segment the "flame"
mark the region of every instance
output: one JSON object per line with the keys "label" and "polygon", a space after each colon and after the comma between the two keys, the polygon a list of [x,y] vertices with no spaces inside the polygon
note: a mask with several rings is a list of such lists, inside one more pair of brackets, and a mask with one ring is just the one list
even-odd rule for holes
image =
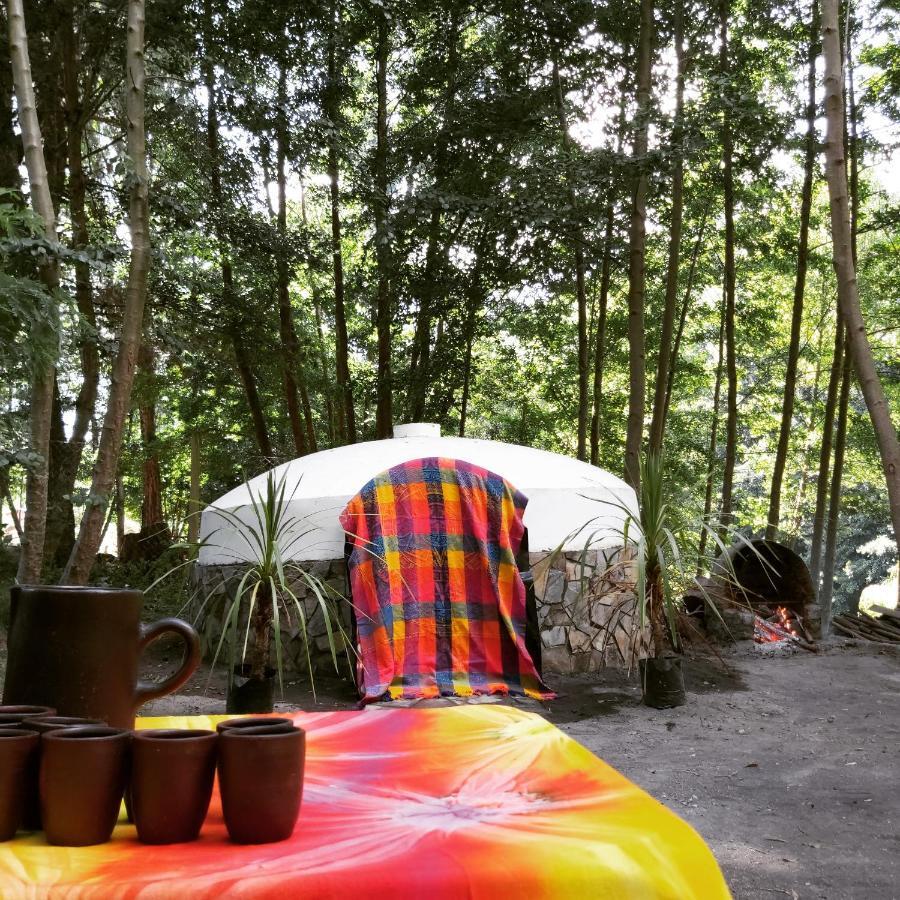
{"label": "flame", "polygon": [[778,642],[791,639],[800,640],[797,620],[794,614],[785,606],[777,606],[774,615],[765,620],[757,614],[754,625],[754,638],[757,643]]}

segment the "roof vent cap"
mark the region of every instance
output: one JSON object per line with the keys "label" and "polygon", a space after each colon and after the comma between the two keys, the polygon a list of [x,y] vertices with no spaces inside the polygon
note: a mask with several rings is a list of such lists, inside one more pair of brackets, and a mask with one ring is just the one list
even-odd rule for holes
{"label": "roof vent cap", "polygon": [[420,423],[398,424],[393,426],[393,437],[401,439],[404,438],[433,438],[441,436],[440,424],[436,423],[418,422]]}

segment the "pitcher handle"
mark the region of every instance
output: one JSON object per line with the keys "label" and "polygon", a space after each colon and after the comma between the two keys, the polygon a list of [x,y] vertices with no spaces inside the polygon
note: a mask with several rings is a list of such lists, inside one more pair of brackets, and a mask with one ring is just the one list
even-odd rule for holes
{"label": "pitcher handle", "polygon": [[139,646],[140,652],[165,634],[177,634],[184,642],[184,657],[180,668],[160,684],[143,680],[138,682],[135,695],[135,709],[148,702],[174,692],[187,682],[200,663],[201,657],[200,639],[194,628],[182,620],[175,618],[166,618],[148,625],[141,624]]}

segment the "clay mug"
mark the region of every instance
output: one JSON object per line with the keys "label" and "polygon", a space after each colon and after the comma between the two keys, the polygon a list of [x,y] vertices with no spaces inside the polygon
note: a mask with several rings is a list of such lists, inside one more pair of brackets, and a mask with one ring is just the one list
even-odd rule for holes
{"label": "clay mug", "polygon": [[222,732],[229,729],[239,729],[278,726],[286,726],[293,727],[293,722],[290,718],[270,716],[249,716],[245,717],[229,719],[217,724],[216,729],[218,733]]}
{"label": "clay mug", "polygon": [[[42,829],[39,792],[39,767],[40,753],[34,756],[32,764],[25,774],[25,805],[23,825],[27,830],[35,831]],[[95,719],[47,715],[33,717],[23,720],[19,728],[40,734],[61,729],[91,725],[105,725],[106,723]]]}
{"label": "clay mug", "polygon": [[135,732],[132,745],[132,762],[130,786],[132,811],[139,840],[149,844],[168,844],[192,841],[197,838],[209,807],[216,767],[217,734],[210,730],[174,729],[152,729]]}
{"label": "clay mug", "polygon": [[0,841],[6,841],[13,838],[24,816],[29,773],[33,771],[38,754],[40,736],[33,732],[19,729],[3,728],[0,732]]}
{"label": "clay mug", "polygon": [[[176,691],[186,682],[200,662],[200,639],[189,624],[177,619],[164,619],[151,625],[142,625],[140,619],[143,597],[141,591],[115,588],[25,585],[12,587],[8,636],[8,657],[3,696],[3,703],[47,704],[56,708],[61,715],[98,719],[118,728],[132,729],[136,710],[146,702]],[[177,634],[184,643],[185,653],[180,669],[161,683],[137,682],[140,653],[151,643],[165,634]]]}
{"label": "clay mug", "polygon": [[41,818],[48,843],[63,846],[86,846],[104,843],[109,840],[117,820],[128,775],[131,738],[131,731],[101,726],[81,726],[47,732],[41,738],[40,787]]}
{"label": "clay mug", "polygon": [[242,844],[260,844],[286,840],[292,834],[300,811],[305,759],[305,732],[299,728],[277,725],[252,728],[228,728],[219,734],[219,785],[224,818],[231,841]]}
{"label": "clay mug", "polygon": [[43,706],[21,705],[6,705],[0,707],[0,728],[15,727],[21,724],[25,719],[44,716],[50,716],[55,715],[56,710],[51,707]]}

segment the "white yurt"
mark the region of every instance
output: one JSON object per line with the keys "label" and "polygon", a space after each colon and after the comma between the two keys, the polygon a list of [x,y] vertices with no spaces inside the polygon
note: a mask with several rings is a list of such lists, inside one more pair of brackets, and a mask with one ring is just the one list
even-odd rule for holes
{"label": "white yurt", "polygon": [[[338,517],[346,504],[373,476],[402,462],[431,456],[461,459],[499,474],[529,499],[525,515],[543,645],[544,666],[546,670],[572,672],[595,670],[606,664],[628,663],[633,581],[629,567],[621,558],[621,529],[628,510],[637,515],[636,492],[619,478],[599,468],[556,453],[497,441],[443,436],[435,423],[396,425],[393,438],[333,448],[295,459],[248,481],[215,501],[201,514],[200,578],[207,584],[245,564],[251,551],[237,521],[254,524],[253,498],[264,497],[269,474],[284,491],[286,520],[292,523],[280,540],[287,559],[309,567],[341,593],[345,592],[344,535]],[[590,534],[591,549],[583,552]]]}

